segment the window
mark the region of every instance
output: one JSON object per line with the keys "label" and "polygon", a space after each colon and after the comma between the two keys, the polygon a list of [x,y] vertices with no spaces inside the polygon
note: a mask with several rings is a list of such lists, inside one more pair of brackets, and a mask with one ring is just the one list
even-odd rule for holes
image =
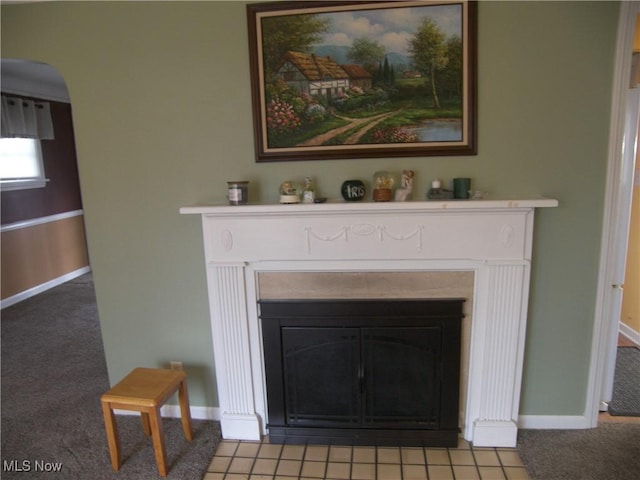
{"label": "window", "polygon": [[45,177],[42,159],[40,140],[28,138],[2,138],[0,141],[0,190],[12,190],[45,187],[47,179]]}

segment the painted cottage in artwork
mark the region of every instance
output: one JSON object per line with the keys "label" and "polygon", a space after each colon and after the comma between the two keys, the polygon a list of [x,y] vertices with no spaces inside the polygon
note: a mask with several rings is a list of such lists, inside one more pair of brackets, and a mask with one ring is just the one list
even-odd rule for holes
{"label": "painted cottage in artwork", "polygon": [[350,87],[359,87],[364,91],[368,90],[372,88],[372,76],[365,68],[360,65],[354,64],[344,64],[340,66],[346,71],[349,76],[350,80]]}
{"label": "painted cottage in artwork", "polygon": [[276,70],[276,74],[289,86],[301,94],[318,95],[325,95],[329,104],[335,96],[347,91],[350,86],[350,76],[341,66],[329,57],[323,57],[311,54],[289,51],[283,57]]}

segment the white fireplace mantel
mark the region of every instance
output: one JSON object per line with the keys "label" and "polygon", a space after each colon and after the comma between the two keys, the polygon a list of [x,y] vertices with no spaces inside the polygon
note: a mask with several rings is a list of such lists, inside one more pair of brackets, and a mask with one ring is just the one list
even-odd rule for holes
{"label": "white fireplace mantel", "polygon": [[516,446],[518,413],[524,351],[534,214],[535,208],[557,207],[557,199],[539,198],[519,199],[391,202],[331,202],[323,204],[194,206],[180,208],[180,214],[201,214],[217,384],[223,437],[231,439],[259,440],[265,432],[268,419],[261,340],[257,302],[260,298],[257,277],[260,272],[329,272],[473,271],[475,280],[463,437],[477,446]]}

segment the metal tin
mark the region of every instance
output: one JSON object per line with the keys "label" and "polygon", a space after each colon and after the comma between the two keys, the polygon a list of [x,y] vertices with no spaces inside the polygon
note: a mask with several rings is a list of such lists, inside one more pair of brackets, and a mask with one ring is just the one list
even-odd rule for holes
{"label": "metal tin", "polygon": [[228,199],[230,205],[238,205],[247,204],[248,200],[248,181],[227,181],[228,189]]}

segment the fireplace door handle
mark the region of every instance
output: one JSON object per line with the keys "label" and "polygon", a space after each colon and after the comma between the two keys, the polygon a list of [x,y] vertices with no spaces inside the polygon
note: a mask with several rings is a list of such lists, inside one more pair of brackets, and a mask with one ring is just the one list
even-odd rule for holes
{"label": "fireplace door handle", "polygon": [[361,364],[358,369],[358,379],[360,387],[360,392],[363,393],[365,392],[365,369],[363,364]]}

